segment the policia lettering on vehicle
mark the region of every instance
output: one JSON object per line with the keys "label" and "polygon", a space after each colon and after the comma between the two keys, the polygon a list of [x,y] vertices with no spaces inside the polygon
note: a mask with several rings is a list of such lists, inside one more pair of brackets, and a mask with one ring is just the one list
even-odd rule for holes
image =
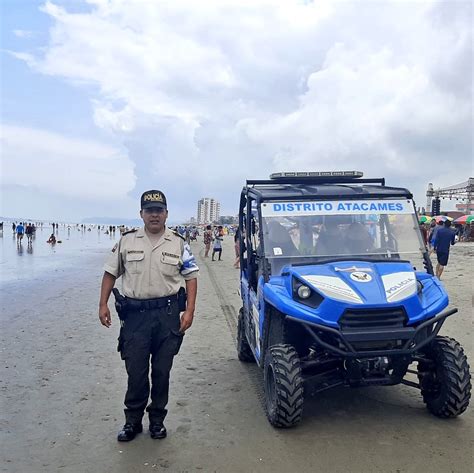
{"label": "policia lettering on vehicle", "polygon": [[[118,435],[118,441],[130,441],[143,430],[142,423],[145,408],[149,415],[149,428],[152,439],[166,438],[166,429],[163,424],[167,411],[170,372],[174,357],[179,351],[185,332],[193,322],[197,289],[197,276],[199,270],[189,247],[178,233],[172,231],[165,226],[168,215],[166,198],[160,190],[150,190],[142,194],[140,215],[144,222],[144,228],[125,232],[114,248],[104,267],[99,306],[99,320],[106,327],[111,327],[111,316],[107,304],[112,290],[116,299],[115,305],[121,322],[118,350],[125,363],[128,376],[128,387],[125,398],[125,425]],[[123,296],[114,287],[117,277],[122,277]],[[149,376],[151,358],[151,391]],[[147,405],[151,393],[151,404]],[[183,283],[187,288],[184,293]]]}

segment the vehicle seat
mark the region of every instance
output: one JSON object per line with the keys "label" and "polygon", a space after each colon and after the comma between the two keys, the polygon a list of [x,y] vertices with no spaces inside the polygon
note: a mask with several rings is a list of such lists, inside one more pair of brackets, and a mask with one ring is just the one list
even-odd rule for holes
{"label": "vehicle seat", "polygon": [[346,234],[346,239],[347,247],[350,253],[355,254],[361,254],[365,253],[371,249],[373,245],[372,240],[369,233],[364,225],[358,222],[353,222],[349,227]]}
{"label": "vehicle seat", "polygon": [[[299,254],[295,245],[292,240],[290,235],[285,227],[278,222],[274,221],[270,221],[267,225],[268,236],[267,241],[267,246],[266,250],[268,254],[275,256],[294,256]],[[273,250],[280,247],[282,253],[281,255],[275,254]]]}
{"label": "vehicle seat", "polygon": [[344,254],[348,254],[346,242],[344,237],[340,230],[336,227],[331,227],[330,229],[324,228],[320,231],[317,242],[316,247],[316,251],[319,256],[332,256]]}

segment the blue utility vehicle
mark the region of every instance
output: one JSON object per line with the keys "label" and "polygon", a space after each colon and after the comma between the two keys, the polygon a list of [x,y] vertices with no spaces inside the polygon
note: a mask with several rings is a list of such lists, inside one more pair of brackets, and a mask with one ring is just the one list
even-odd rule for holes
{"label": "blue utility vehicle", "polygon": [[274,427],[290,427],[301,421],[305,394],[314,394],[336,386],[364,386],[405,384],[419,389],[429,411],[442,418],[459,416],[468,407],[471,390],[471,380],[468,362],[460,344],[455,339],[437,335],[447,317],[456,313],[456,308],[447,309],[449,296],[435,275],[421,235],[412,194],[405,188],[386,187],[384,178],[364,179],[361,172],[274,173],[269,180],[248,180],[241,193],[239,216],[241,272],[240,289],[243,304],[238,319],[238,356],[241,361],[257,363],[263,370],[267,418]]}

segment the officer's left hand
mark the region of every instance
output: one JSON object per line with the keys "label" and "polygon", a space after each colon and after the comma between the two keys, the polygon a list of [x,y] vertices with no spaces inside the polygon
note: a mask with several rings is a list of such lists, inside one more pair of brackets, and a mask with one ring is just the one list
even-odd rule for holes
{"label": "officer's left hand", "polygon": [[107,304],[106,304],[99,307],[99,318],[102,325],[108,328],[111,326],[111,316],[110,311],[108,308]]}
{"label": "officer's left hand", "polygon": [[185,310],[181,316],[180,323],[180,332],[183,333],[192,325],[194,315],[193,311]]}

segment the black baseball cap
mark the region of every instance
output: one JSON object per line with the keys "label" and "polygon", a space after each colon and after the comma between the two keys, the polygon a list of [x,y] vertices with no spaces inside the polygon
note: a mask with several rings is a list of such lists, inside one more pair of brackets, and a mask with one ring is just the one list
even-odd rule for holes
{"label": "black baseball cap", "polygon": [[167,209],[167,203],[165,195],[161,191],[157,190],[150,190],[144,192],[141,197],[141,209],[144,209],[156,207]]}

